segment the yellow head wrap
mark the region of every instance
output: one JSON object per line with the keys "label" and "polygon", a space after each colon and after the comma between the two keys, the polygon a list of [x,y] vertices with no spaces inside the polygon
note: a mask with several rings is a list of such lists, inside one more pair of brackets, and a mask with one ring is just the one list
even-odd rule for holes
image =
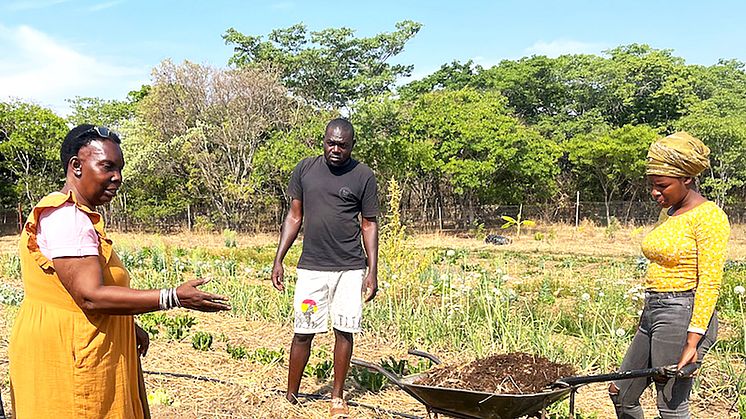
{"label": "yellow head wrap", "polygon": [[702,141],[682,131],[670,135],[658,140],[651,145],[647,155],[648,159],[646,175],[657,175],[675,177],[696,177],[710,166],[709,158],[710,150]]}

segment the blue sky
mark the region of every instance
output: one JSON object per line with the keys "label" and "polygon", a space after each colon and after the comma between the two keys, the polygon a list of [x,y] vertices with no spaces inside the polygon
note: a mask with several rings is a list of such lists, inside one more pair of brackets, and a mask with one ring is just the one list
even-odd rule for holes
{"label": "blue sky", "polygon": [[565,53],[597,53],[622,44],[647,43],[654,47],[671,49],[689,63],[711,65],[721,58],[734,58],[746,62],[746,23],[746,2],[732,1],[497,1],[406,1],[344,2],[285,0],[254,1],[98,0],[0,0],[0,101],[13,97],[47,106],[64,115],[68,110],[65,99],[77,96],[94,96],[110,99],[123,99],[127,92],[150,80],[150,70],[166,57],[178,62],[184,60],[224,67],[233,50],[220,37],[231,26],[246,34],[264,35],[273,29],[303,22],[312,30],[344,26],[354,29],[360,37],[393,30],[397,21],[408,19],[423,23],[423,28],[394,61],[415,65],[413,77],[423,77],[449,61],[472,59],[485,66],[534,54],[556,56]]}

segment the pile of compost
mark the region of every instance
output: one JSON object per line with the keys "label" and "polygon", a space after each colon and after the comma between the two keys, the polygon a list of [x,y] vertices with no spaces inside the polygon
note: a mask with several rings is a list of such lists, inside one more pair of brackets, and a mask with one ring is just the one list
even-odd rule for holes
{"label": "pile of compost", "polygon": [[427,372],[416,384],[438,387],[453,388],[499,394],[517,394],[538,393],[545,389],[550,384],[561,378],[575,375],[575,370],[571,365],[554,363],[543,357],[525,353],[516,352],[507,354],[497,354],[459,366],[447,365],[440,365]]}

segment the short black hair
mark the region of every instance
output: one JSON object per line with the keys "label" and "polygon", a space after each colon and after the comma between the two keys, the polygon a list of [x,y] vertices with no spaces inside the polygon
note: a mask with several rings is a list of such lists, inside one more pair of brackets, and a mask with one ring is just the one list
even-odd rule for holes
{"label": "short black hair", "polygon": [[68,165],[71,158],[77,155],[80,149],[95,140],[100,141],[110,140],[117,144],[121,143],[119,136],[113,133],[107,137],[100,136],[95,129],[97,126],[90,124],[81,124],[72,129],[66,136],[61,146],[60,153],[60,157],[63,168],[64,174],[67,175]]}
{"label": "short black hair", "polygon": [[330,129],[338,128],[344,132],[350,134],[352,142],[356,141],[355,140],[355,135],[353,125],[347,119],[341,118],[335,118],[328,123],[325,129],[325,136]]}

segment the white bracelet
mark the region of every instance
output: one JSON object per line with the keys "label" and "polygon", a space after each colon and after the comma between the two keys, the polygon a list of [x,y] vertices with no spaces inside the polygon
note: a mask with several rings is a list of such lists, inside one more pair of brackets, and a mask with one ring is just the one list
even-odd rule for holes
{"label": "white bracelet", "polygon": [[176,295],[176,290],[175,288],[171,288],[169,289],[168,290],[168,305],[170,309],[175,308],[179,306],[178,301],[178,299]]}
{"label": "white bracelet", "polygon": [[168,290],[164,288],[160,290],[159,302],[159,306],[161,310],[166,310],[169,308],[167,302],[167,298]]}
{"label": "white bracelet", "polygon": [[181,307],[181,304],[177,294],[177,288],[172,288],[173,298],[173,299],[175,303],[175,307]]}

